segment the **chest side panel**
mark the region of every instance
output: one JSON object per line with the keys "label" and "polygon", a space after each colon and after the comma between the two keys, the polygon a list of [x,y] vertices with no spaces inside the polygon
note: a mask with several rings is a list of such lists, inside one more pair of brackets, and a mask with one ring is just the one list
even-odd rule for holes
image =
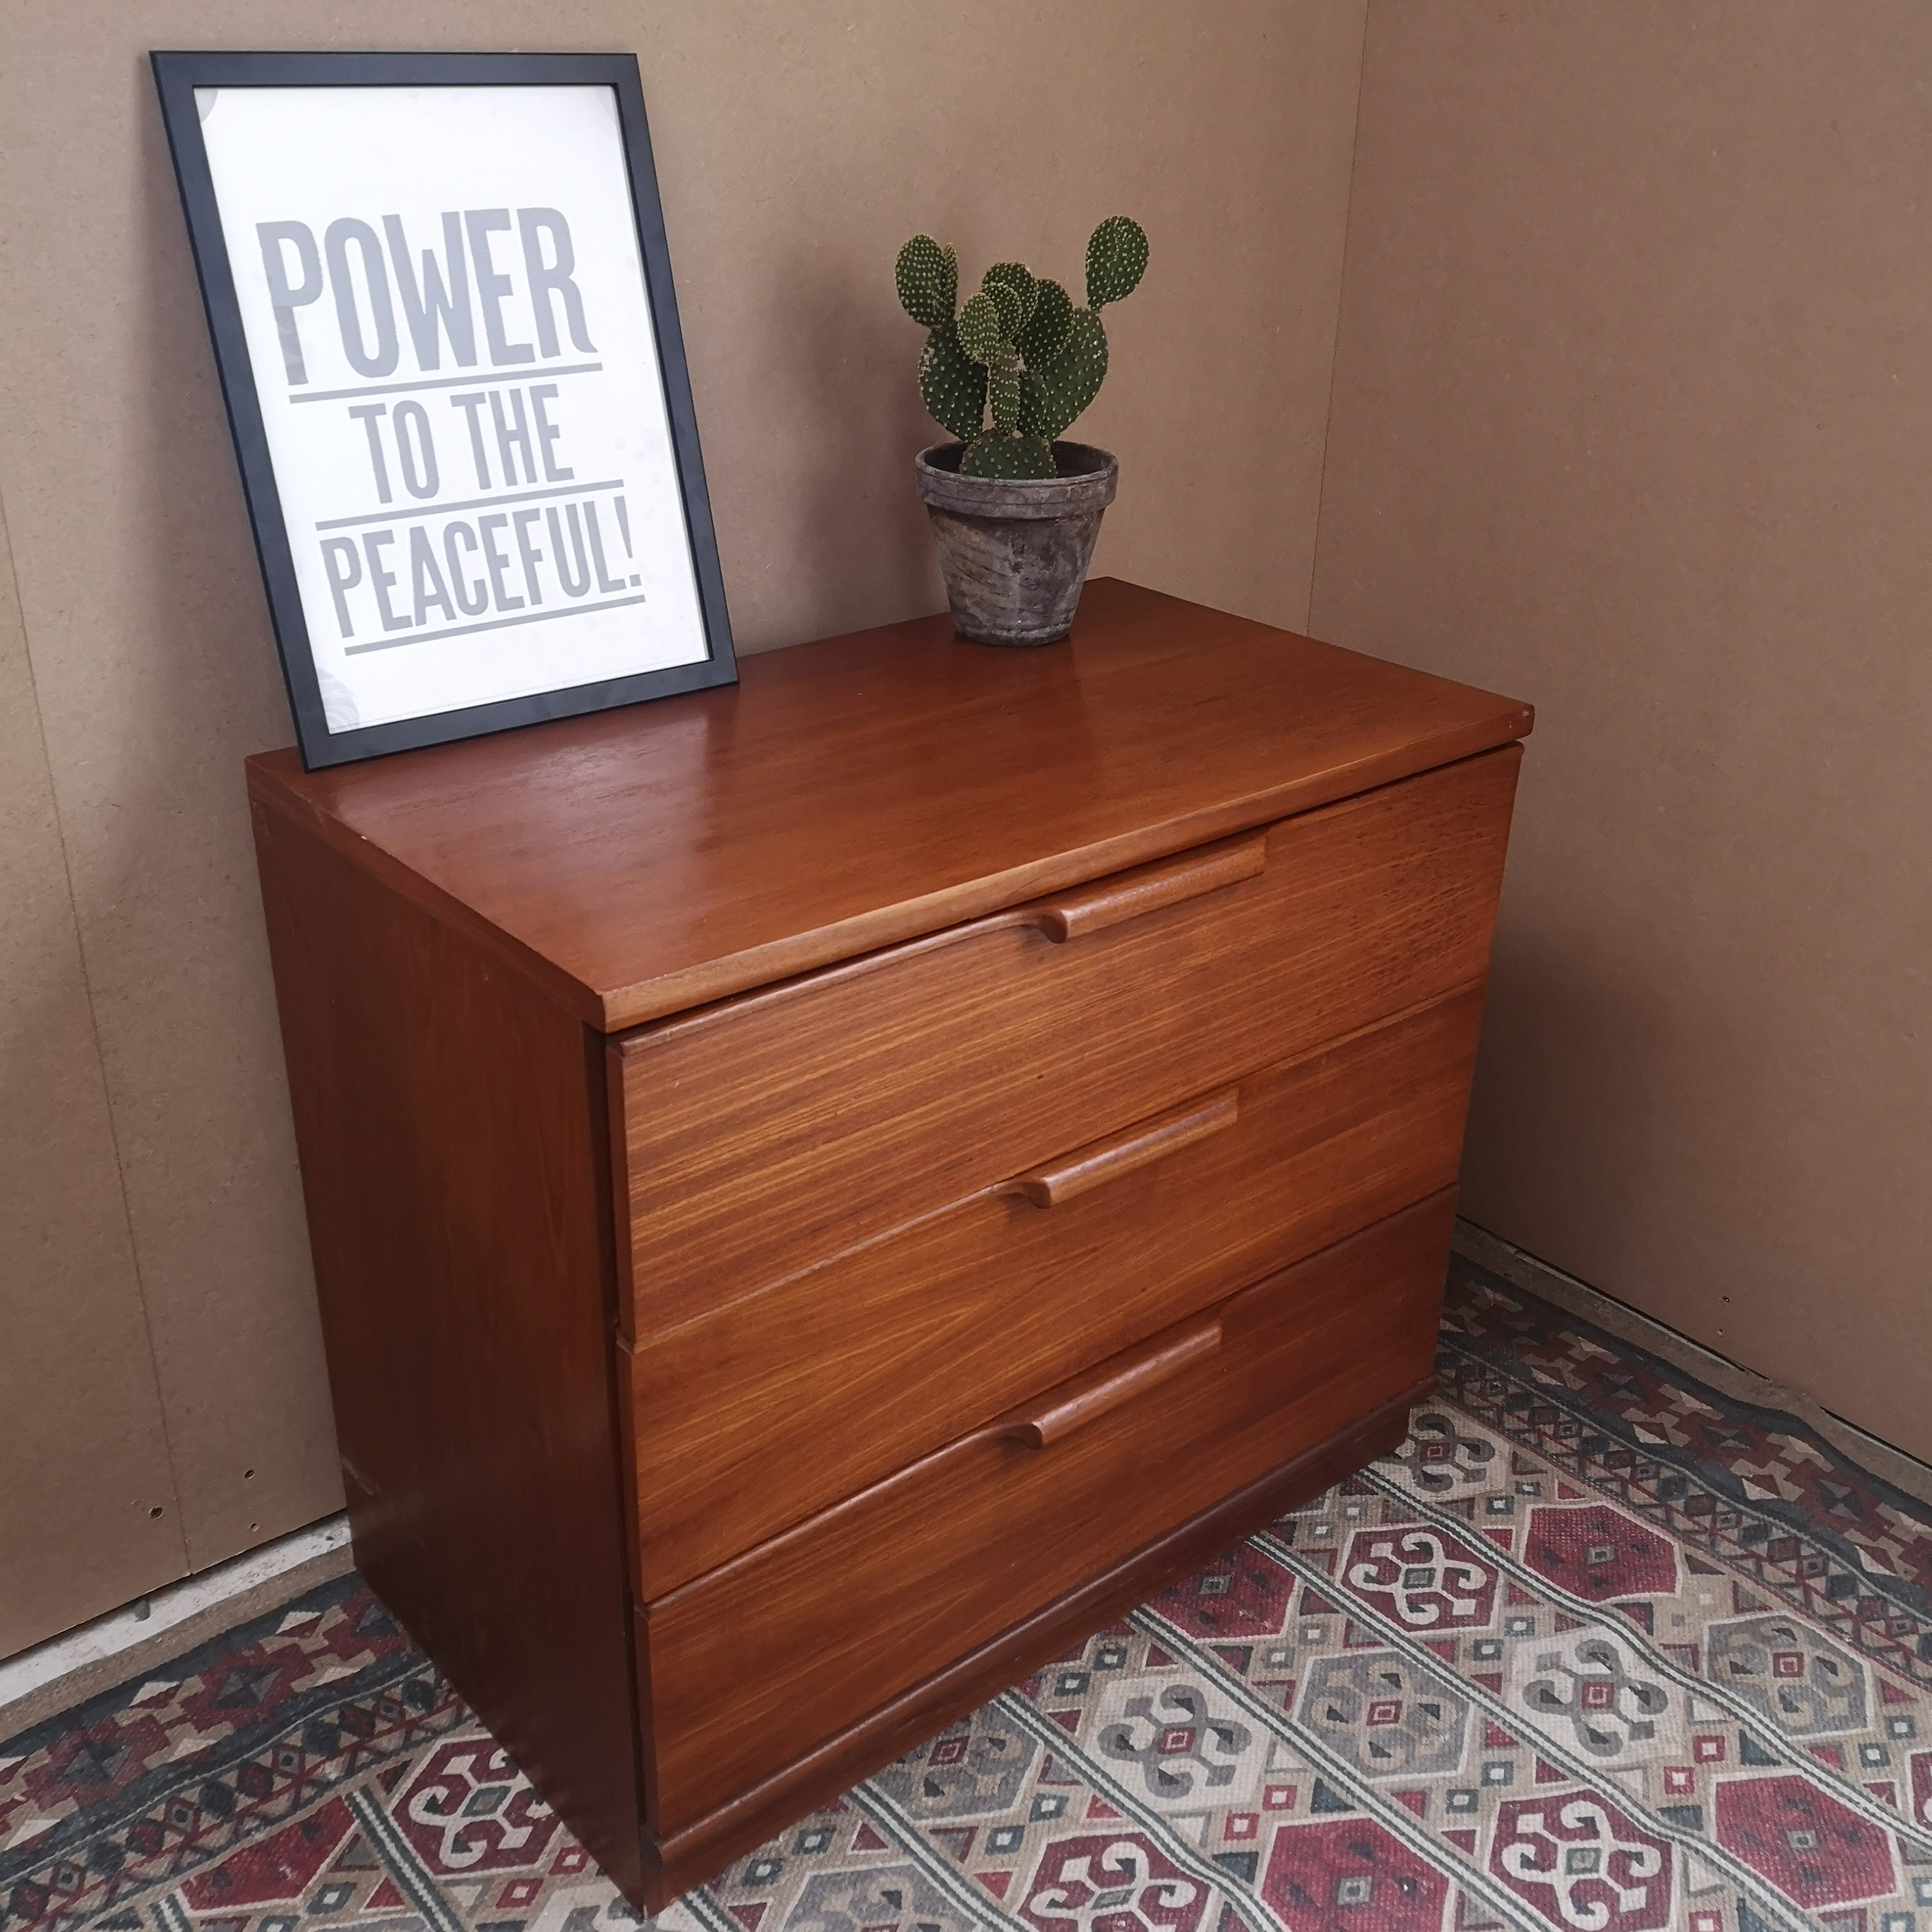
{"label": "chest side panel", "polygon": [[337,1424],[358,1563],[377,1592],[620,1884],[639,1886],[640,1802],[624,1525],[609,1358],[610,1246],[600,1045],[524,980],[302,830],[258,805],[257,847]]}

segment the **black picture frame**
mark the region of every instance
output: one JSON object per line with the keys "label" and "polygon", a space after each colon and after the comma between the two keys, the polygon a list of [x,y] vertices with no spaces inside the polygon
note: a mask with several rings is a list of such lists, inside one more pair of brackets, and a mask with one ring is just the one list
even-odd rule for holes
{"label": "black picture frame", "polygon": [[[283,671],[305,767],[314,769],[736,682],[736,666],[637,62],[631,53],[313,52],[161,50],[150,55]],[[702,661],[341,730],[329,728],[195,94],[198,88],[514,86],[606,86],[614,92],[698,597],[707,650]]]}

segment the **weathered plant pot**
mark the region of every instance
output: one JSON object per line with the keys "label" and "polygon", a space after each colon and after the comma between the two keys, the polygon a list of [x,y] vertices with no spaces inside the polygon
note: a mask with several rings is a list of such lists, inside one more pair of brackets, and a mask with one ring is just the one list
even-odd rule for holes
{"label": "weathered plant pot", "polygon": [[1111,453],[1082,443],[1056,442],[1052,446],[1059,474],[1052,478],[999,479],[962,475],[958,466],[964,446],[956,442],[926,449],[915,460],[916,480],[933,526],[956,630],[962,638],[988,644],[1029,646],[1064,638],[1072,623],[1104,511],[1116,495],[1118,462]]}

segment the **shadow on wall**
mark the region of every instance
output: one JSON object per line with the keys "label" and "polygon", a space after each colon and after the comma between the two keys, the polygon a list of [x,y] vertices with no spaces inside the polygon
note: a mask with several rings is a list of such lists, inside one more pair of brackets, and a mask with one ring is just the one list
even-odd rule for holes
{"label": "shadow on wall", "polygon": [[[854,278],[850,262],[804,252],[774,282],[785,294],[772,374],[774,392],[802,404],[802,430],[791,432],[790,501],[798,506],[793,542],[781,551],[806,560],[818,590],[798,638],[803,639],[944,608],[926,514],[914,490],[912,456],[945,434],[926,414],[917,389],[916,366],[922,336],[897,306],[888,260],[871,284]],[[854,614],[850,586],[863,585],[866,612]]]}
{"label": "shadow on wall", "polygon": [[[1471,1106],[1460,1208],[1463,1216],[1486,1228],[1507,1228],[1510,1238],[1540,1258],[1577,1272],[1622,1258],[1617,1234],[1644,1209],[1678,1057],[1670,1049],[1676,1010],[1662,991],[1592,959],[1586,950],[1510,927],[1506,910],[1495,940],[1480,1053]],[[1588,1213],[1595,1245],[1588,1258],[1538,1245]],[[1557,1084],[1586,1066],[1597,1070],[1594,1084]]]}

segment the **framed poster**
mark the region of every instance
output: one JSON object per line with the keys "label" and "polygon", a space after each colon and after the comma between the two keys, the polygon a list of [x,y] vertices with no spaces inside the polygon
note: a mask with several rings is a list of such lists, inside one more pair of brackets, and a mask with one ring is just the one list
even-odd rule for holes
{"label": "framed poster", "polygon": [[162,52],[152,56],[303,759],[310,768],[734,681],[736,674],[634,57],[628,56]]}

